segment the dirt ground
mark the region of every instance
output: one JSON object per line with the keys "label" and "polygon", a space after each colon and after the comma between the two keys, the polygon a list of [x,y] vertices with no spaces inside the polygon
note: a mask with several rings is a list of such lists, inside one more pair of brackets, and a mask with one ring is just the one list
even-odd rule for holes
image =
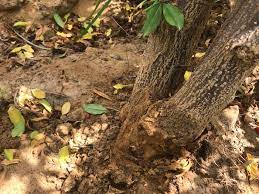
{"label": "dirt ground", "polygon": [[[258,132],[259,116],[258,93],[259,67],[255,69],[252,75],[247,78],[243,86],[243,93],[237,93],[237,97],[206,130],[199,141],[187,147],[183,158],[175,161],[172,154],[157,159],[134,172],[134,176],[125,176],[122,169],[117,169],[111,161],[111,148],[121,126],[119,111],[128,100],[132,87],[125,88],[114,94],[114,85],[119,83],[129,85],[134,84],[138,68],[143,64],[142,57],[145,47],[145,40],[133,37],[128,32],[122,36],[119,32],[112,42],[105,41],[97,46],[91,43],[85,50],[78,52],[70,48],[64,56],[52,54],[48,51],[37,49],[33,58],[22,62],[16,57],[9,55],[10,49],[17,43],[16,36],[6,25],[6,19],[11,16],[4,16],[4,22],[0,22],[0,91],[2,95],[0,99],[0,154],[5,149],[14,149],[14,157],[18,162],[6,165],[4,155],[0,155],[0,194],[6,194],[77,193],[97,194],[128,193],[145,194],[158,193],[171,194],[178,193],[182,194],[193,193],[259,193],[258,179],[252,180],[246,170],[247,162],[246,153],[252,154],[255,158],[259,158],[259,139]],[[26,132],[19,138],[11,137],[12,124],[8,118],[7,109],[13,104],[17,105],[16,99],[21,87],[43,89],[47,94],[47,99],[54,109],[46,118],[40,119],[44,113],[20,108],[26,120]],[[104,105],[109,112],[98,116],[90,115],[83,110],[82,105],[89,103],[96,103]],[[60,165],[58,158],[58,151],[67,144],[69,148],[69,159],[65,166]],[[35,145],[31,144],[30,134],[33,130],[37,130],[45,135],[45,140]],[[69,113],[61,116],[61,106],[68,100],[71,104],[71,109]],[[187,161],[188,167],[184,169],[177,168],[181,161]],[[79,13],[83,12],[83,7],[78,6],[74,9]]]}

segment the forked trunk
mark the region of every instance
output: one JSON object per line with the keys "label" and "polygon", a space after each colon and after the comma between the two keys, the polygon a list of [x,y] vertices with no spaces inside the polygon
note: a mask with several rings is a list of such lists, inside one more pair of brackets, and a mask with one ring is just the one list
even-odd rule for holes
{"label": "forked trunk", "polygon": [[[114,148],[114,151],[123,155],[130,155],[134,159],[142,158],[149,159],[155,155],[165,153],[165,151],[177,151],[171,148],[176,148],[184,146],[198,138],[210,121],[221,112],[234,97],[236,91],[244,79],[258,63],[258,24],[256,20],[256,1],[252,0],[241,0],[236,3],[236,7],[232,11],[220,30],[214,42],[210,47],[202,63],[194,73],[189,81],[172,97],[168,99],[163,99],[151,103],[149,90],[145,90],[145,88],[151,89],[151,94],[155,91],[153,81],[157,84],[158,89],[166,83],[172,86],[168,79],[172,74],[168,74],[164,73],[175,68],[170,66],[154,67],[155,62],[149,65],[155,69],[147,67],[148,71],[142,70],[137,81],[136,87],[140,89],[143,83],[144,88],[144,92],[134,90],[130,103],[131,107],[128,112],[127,116]],[[158,55],[166,62],[173,59],[170,57],[179,58],[180,53],[173,49],[167,52],[163,52]],[[169,38],[165,41],[173,41],[173,44],[177,44],[177,40]],[[141,83],[142,77],[150,81]],[[157,80],[158,77],[152,75],[160,75],[161,70],[161,76],[161,80]],[[190,32],[187,36],[193,36]],[[142,94],[141,98],[136,95]],[[190,40],[185,37],[185,41]],[[164,45],[169,45],[169,43],[164,43]],[[159,48],[164,48],[160,44]],[[167,75],[166,79],[162,75]],[[165,95],[162,91],[161,96]]]}

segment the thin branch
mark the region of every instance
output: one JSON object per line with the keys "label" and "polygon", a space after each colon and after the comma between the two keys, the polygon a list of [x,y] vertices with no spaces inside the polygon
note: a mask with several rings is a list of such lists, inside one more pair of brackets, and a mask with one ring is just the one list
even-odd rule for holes
{"label": "thin branch", "polygon": [[51,48],[49,48],[42,46],[37,45],[33,43],[25,38],[14,29],[15,28],[10,27],[11,30],[20,38],[30,45],[36,48],[46,50],[51,50]]}

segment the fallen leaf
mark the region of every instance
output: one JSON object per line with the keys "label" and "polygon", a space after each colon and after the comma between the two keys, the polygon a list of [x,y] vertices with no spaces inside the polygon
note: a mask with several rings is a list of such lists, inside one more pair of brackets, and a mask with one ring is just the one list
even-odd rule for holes
{"label": "fallen leaf", "polygon": [[121,89],[131,87],[134,85],[130,84],[126,85],[122,84],[117,84],[112,87],[116,89],[114,92],[114,94],[117,94],[119,90],[123,90]]}
{"label": "fallen leaf", "polygon": [[32,95],[31,90],[24,86],[21,86],[19,90],[19,94],[16,101],[17,101],[17,102],[20,106],[24,106],[26,101],[30,101],[34,99],[34,97]]}
{"label": "fallen leaf", "polygon": [[77,20],[80,22],[84,22],[86,19],[86,17],[79,17]]}
{"label": "fallen leaf", "polygon": [[[92,33],[94,31],[92,27],[90,27],[87,32],[90,33]],[[89,24],[85,22],[83,25],[84,28],[88,28],[88,26]]]}
{"label": "fallen leaf", "polygon": [[13,106],[11,106],[8,110],[8,114],[10,119],[14,126],[14,128],[13,128],[11,133],[12,137],[17,137],[17,136],[19,137],[24,133],[25,129],[25,120],[21,113],[18,109]]}
{"label": "fallen leaf", "polygon": [[13,149],[4,149],[4,155],[7,160],[12,161],[14,156]]}
{"label": "fallen leaf", "polygon": [[71,103],[69,102],[65,102],[62,107],[61,110],[62,115],[64,115],[68,113],[69,113],[71,107]]}
{"label": "fallen leaf", "polygon": [[112,29],[110,27],[105,33],[105,34],[108,38],[111,34],[112,32]]}
{"label": "fallen leaf", "polygon": [[58,32],[56,33],[59,37],[60,36],[64,38],[69,38],[73,36],[73,34],[71,33]]}
{"label": "fallen leaf", "polygon": [[196,58],[200,58],[205,57],[203,56],[207,53],[203,52],[198,52],[196,53],[195,53],[194,57]]}
{"label": "fallen leaf", "polygon": [[21,51],[22,47],[17,47],[13,49],[12,48],[11,53],[17,53]]}
{"label": "fallen leaf", "polygon": [[32,140],[36,140],[39,141],[45,139],[45,135],[44,134],[39,132],[35,130],[36,131],[31,132],[30,137]]}
{"label": "fallen leaf", "polygon": [[94,36],[90,33],[85,33],[87,34],[83,35],[82,39],[85,40],[91,40],[93,37]]}
{"label": "fallen leaf", "polygon": [[24,54],[24,58],[27,59],[33,58],[33,54],[29,52],[25,51],[22,53]]}
{"label": "fallen leaf", "polygon": [[44,91],[40,89],[36,88],[37,89],[32,89],[31,91],[34,97],[38,99],[42,99],[46,98],[46,94],[45,91]]}
{"label": "fallen leaf", "polygon": [[30,45],[26,44],[25,45],[21,47],[21,49],[30,53],[34,53],[34,51]]}
{"label": "fallen leaf", "polygon": [[31,24],[30,20],[29,22],[22,21],[18,21],[14,23],[13,26],[16,27],[24,27],[32,25]]}
{"label": "fallen leaf", "polygon": [[52,108],[50,104],[47,100],[43,99],[42,99],[38,102],[42,105],[43,105],[46,110],[51,113],[52,112]]}
{"label": "fallen leaf", "polygon": [[95,19],[97,20],[91,25],[98,28],[99,26],[100,28],[101,19],[99,18]]}
{"label": "fallen leaf", "polygon": [[246,171],[248,172],[249,176],[250,179],[253,180],[259,178],[258,175],[258,166],[257,162],[254,157],[254,156],[248,153],[247,154],[247,159],[248,161],[246,163]]}
{"label": "fallen leaf", "polygon": [[72,24],[68,24],[67,27],[68,30],[72,30],[73,26]]}
{"label": "fallen leaf", "polygon": [[62,28],[64,28],[65,24],[61,17],[60,18],[59,14],[55,13],[53,16],[56,23],[56,24]]}
{"label": "fallen leaf", "polygon": [[68,161],[69,157],[69,151],[68,146],[66,146],[62,147],[59,151],[58,155],[59,161],[60,163],[64,163]]}
{"label": "fallen leaf", "polygon": [[184,79],[187,81],[190,79],[192,72],[188,71],[186,71],[184,75]]}
{"label": "fallen leaf", "polygon": [[83,105],[84,110],[89,113],[95,115],[99,115],[107,112],[107,110],[103,105],[97,104],[87,104]]}
{"label": "fallen leaf", "polygon": [[98,95],[108,100],[112,101],[111,97],[110,97],[106,94],[102,92],[95,89],[93,89],[93,92]]}

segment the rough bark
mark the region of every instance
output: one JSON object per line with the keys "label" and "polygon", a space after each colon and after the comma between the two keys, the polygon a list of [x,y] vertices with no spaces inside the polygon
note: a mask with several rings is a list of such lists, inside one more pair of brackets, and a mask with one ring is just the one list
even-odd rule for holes
{"label": "rough bark", "polygon": [[153,101],[167,97],[175,91],[179,86],[183,79],[183,75],[187,64],[189,64],[191,57],[208,20],[212,5],[211,0],[192,0],[188,1],[184,0],[178,0],[178,5],[184,10],[185,22],[184,28],[180,31],[168,25],[164,22],[157,31],[152,35],[150,37],[148,41],[147,48],[144,59],[145,63],[140,70],[130,99],[128,105],[125,106],[121,112],[121,117],[123,121],[127,118],[128,122],[137,120],[145,114],[152,101]]}
{"label": "rough bark", "polygon": [[184,9],[185,24],[183,29],[179,31],[175,28],[173,28],[165,23],[163,23],[156,33],[155,33],[149,37],[145,60],[146,65],[142,66],[134,86],[134,90],[133,93],[144,88],[148,88],[150,94],[153,98],[160,99],[166,97],[177,89],[182,81],[186,66],[190,63],[191,57],[201,35],[208,20],[212,4],[210,0],[194,0],[188,1],[182,0],[178,0],[178,5]]}
{"label": "rough bark", "polygon": [[[133,158],[143,158],[148,159],[157,154],[183,146],[195,140],[202,133],[204,129],[211,120],[221,112],[234,97],[236,90],[244,79],[258,63],[258,38],[259,32],[256,17],[257,12],[256,5],[256,1],[252,0],[240,1],[236,2],[236,6],[225,22],[207,53],[201,65],[195,72],[192,77],[172,98],[158,101],[152,104],[146,114],[139,119],[130,122],[126,120],[119,137],[116,147],[116,152],[126,153],[130,151]],[[133,107],[138,110],[141,105]],[[147,97],[143,94],[142,98]]]}

